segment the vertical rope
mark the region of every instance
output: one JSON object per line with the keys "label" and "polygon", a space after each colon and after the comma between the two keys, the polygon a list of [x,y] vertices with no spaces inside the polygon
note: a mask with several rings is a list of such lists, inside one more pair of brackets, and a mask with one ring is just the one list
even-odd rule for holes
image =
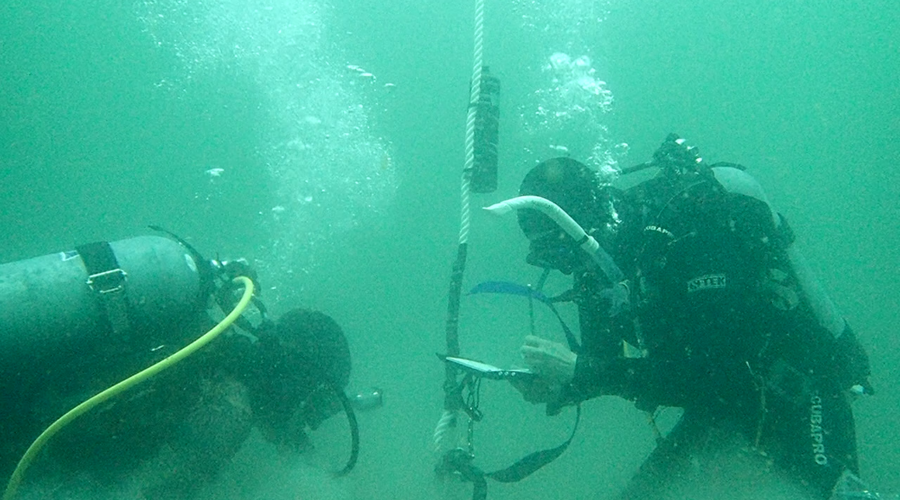
{"label": "vertical rope", "polygon": [[[459,355],[458,323],[459,309],[463,274],[467,255],[467,243],[470,225],[470,185],[474,162],[474,142],[477,105],[480,97],[483,62],[483,36],[484,4],[483,0],[475,0],[473,69],[470,92],[470,100],[467,112],[465,144],[465,159],[461,179],[461,193],[460,224],[457,259],[453,267],[448,298],[448,313],[446,327],[447,355]],[[456,388],[457,370],[452,364],[446,364],[444,389],[445,393],[444,411],[436,427],[433,438],[436,451],[453,447],[455,443],[448,444],[451,439],[451,431],[456,428],[460,397],[454,392]]]}

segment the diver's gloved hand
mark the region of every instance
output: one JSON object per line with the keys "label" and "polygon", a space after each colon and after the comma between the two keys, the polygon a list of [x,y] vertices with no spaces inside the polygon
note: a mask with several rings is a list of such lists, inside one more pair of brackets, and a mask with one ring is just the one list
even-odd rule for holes
{"label": "diver's gloved hand", "polygon": [[665,171],[672,171],[676,173],[682,173],[695,171],[697,166],[702,160],[699,149],[687,145],[684,139],[671,132],[653,155],[654,162]]}
{"label": "diver's gloved hand", "polygon": [[562,386],[571,382],[574,378],[577,355],[562,344],[530,335],[525,338],[525,342],[520,350],[527,367],[549,383]]}

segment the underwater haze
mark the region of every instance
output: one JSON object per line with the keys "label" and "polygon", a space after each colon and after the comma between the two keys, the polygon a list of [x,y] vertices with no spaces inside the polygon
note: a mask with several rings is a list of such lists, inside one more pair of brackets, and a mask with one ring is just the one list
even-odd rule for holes
{"label": "underwater haze", "polygon": [[[362,442],[358,466],[347,477],[333,478],[315,457],[284,457],[255,435],[216,480],[198,491],[197,499],[470,499],[472,485],[446,484],[435,478],[432,436],[442,410],[444,369],[433,353],[446,351],[447,293],[460,225],[460,182],[473,55],[474,2],[425,0],[227,0],[45,1],[5,0],[0,9],[0,263],[71,249],[82,243],[148,234],[151,223],[175,232],[207,256],[247,259],[258,270],[263,299],[275,315],[300,305],[334,316],[347,334],[353,359],[350,391],[382,387],[385,407],[358,415]],[[499,190],[471,198],[476,209],[513,196],[529,167],[551,156],[570,155],[607,174],[647,160],[671,131],[699,147],[705,159],[745,164],[788,220],[819,279],[869,351],[876,394],[854,403],[863,480],[884,494],[900,494],[900,304],[900,4],[895,0],[840,1],[812,0],[489,0],[485,4],[483,61],[501,81]],[[563,456],[520,483],[488,485],[488,499],[614,499],[655,444],[644,414],[620,399],[604,398],[585,403],[582,425]],[[492,471],[566,439],[574,418],[572,411],[550,419],[506,384],[485,382],[482,397],[483,422],[475,426],[476,466]],[[524,300],[463,295],[459,336],[464,354],[503,366],[514,365],[529,322]],[[487,280],[534,281],[539,272],[524,263],[527,244],[512,219],[490,219],[474,211],[463,290]],[[689,478],[672,490],[671,498],[807,498],[787,484],[760,473],[761,465],[738,457],[713,466],[722,476]],[[63,484],[25,483],[21,498],[136,499],[135,484],[101,488],[75,476]],[[346,453],[346,425],[337,418],[312,436],[326,463],[339,463]],[[537,318],[553,340],[563,340],[553,317]]]}

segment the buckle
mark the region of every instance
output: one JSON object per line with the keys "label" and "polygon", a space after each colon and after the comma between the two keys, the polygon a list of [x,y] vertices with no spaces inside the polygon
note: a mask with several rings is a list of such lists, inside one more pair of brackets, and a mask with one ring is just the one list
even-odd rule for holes
{"label": "buckle", "polygon": [[104,294],[118,292],[124,290],[125,284],[127,277],[127,273],[120,268],[110,270],[90,275],[86,282],[92,290],[100,294]]}

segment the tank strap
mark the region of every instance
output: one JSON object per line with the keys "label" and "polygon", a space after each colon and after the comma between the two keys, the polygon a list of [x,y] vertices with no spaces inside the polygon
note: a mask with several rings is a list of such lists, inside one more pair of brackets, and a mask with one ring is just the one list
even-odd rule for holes
{"label": "tank strap", "polygon": [[127,274],[124,270],[120,268],[114,253],[107,241],[86,244],[75,248],[84,263],[88,276],[86,283],[96,296],[114,333],[117,337],[127,334],[130,329],[126,288]]}

